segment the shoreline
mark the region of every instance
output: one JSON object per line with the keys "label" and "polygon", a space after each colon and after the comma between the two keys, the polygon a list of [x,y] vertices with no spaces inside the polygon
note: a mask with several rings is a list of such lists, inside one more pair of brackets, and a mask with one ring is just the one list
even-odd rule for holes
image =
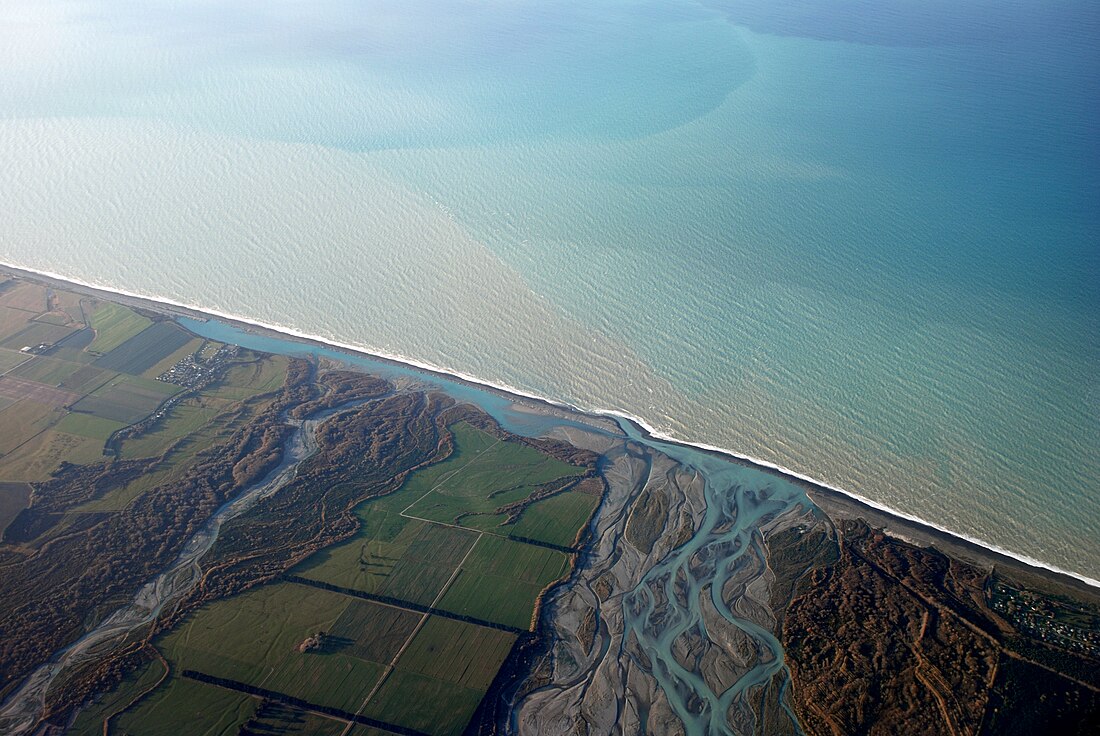
{"label": "shoreline", "polygon": [[892,521],[910,534],[962,550],[982,560],[1004,565],[1024,567],[1095,595],[1100,591],[1100,579],[1062,569],[1054,565],[1011,551],[992,543],[956,532],[913,515],[894,509],[853,492],[821,482],[811,477],[776,464],[713,445],[688,441],[663,434],[640,418],[619,410],[589,409],[530,393],[512,386],[494,383],[460,371],[448,369],[399,355],[375,352],[370,349],[301,332],[292,328],[276,325],[187,304],[163,297],[156,297],[90,283],[52,272],[33,269],[0,261],[0,272],[53,286],[135,306],[171,316],[183,316],[205,320],[214,319],[245,330],[358,355],[408,368],[538,405],[542,408],[568,412],[584,418],[607,419],[631,424],[647,439],[701,451],[738,464],[751,466],[799,485],[816,504],[816,495],[827,501],[819,505],[827,513],[825,506],[850,507],[882,523]]}

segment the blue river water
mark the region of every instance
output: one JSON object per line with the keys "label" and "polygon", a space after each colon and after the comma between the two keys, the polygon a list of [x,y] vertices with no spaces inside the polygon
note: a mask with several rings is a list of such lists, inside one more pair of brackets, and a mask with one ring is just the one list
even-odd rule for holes
{"label": "blue river water", "polygon": [[[628,439],[663,453],[703,477],[706,511],[699,527],[686,542],[646,572],[634,590],[624,596],[624,623],[652,664],[650,670],[690,736],[740,733],[729,724],[730,709],[737,708],[738,723],[752,723],[763,694],[762,687],[776,678],[784,690],[789,682],[781,645],[772,632],[733,610],[725,597],[726,583],[742,570],[750,581],[766,568],[765,554],[760,544],[760,526],[786,512],[812,505],[802,488],[777,475],[713,453],[644,436],[637,426],[622,420],[619,427]],[[513,401],[502,393],[394,363],[331,348],[255,333],[216,320],[202,321],[182,317],[181,324],[203,337],[275,354],[334,359],[392,380],[411,379],[443,391],[454,398],[480,406],[509,431],[533,437],[572,424],[591,432],[607,431],[554,414],[513,411]],[[736,681],[717,693],[701,673],[684,668],[673,652],[677,639],[695,630],[707,635],[701,603],[705,596],[720,615],[743,631],[756,652],[754,662]],[[781,702],[796,730],[800,729],[796,718],[785,701]],[[659,601],[654,591],[657,586],[663,591]]]}

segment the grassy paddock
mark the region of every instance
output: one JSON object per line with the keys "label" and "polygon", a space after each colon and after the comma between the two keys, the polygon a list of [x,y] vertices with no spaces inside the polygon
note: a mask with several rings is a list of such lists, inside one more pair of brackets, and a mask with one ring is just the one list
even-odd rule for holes
{"label": "grassy paddock", "polygon": [[179,390],[177,386],[134,376],[119,375],[104,384],[73,406],[76,411],[91,413],[103,418],[127,424],[135,423],[148,416],[169,396]]}
{"label": "grassy paddock", "polygon": [[194,338],[163,358],[153,365],[141,373],[141,376],[148,379],[154,379],[166,371],[185,357],[194,353],[201,348],[204,342],[201,338]]}
{"label": "grassy paddock", "polygon": [[[24,399],[0,411],[0,425],[4,431],[0,433],[0,453],[6,455],[51,426],[67,413],[62,409],[38,402]],[[0,477],[4,477],[1,470]]]}
{"label": "grassy paddock", "polygon": [[561,552],[493,536],[484,536],[464,564],[458,576],[438,605],[443,610],[524,629],[529,629],[538,594],[548,585],[563,576],[569,570],[569,558]]}
{"label": "grassy paddock", "polygon": [[18,351],[27,346],[36,346],[40,344],[52,345],[76,330],[72,327],[57,325],[41,322],[28,322],[24,328],[8,337],[0,343],[0,347]]}
{"label": "grassy paddock", "polygon": [[514,634],[439,617],[431,616],[396,664],[401,671],[413,672],[463,687],[484,691],[488,689],[500,666],[508,655],[516,639]]}
{"label": "grassy paddock", "polygon": [[363,714],[371,718],[417,730],[437,736],[459,736],[483,698],[484,692],[477,689],[463,687],[412,672],[398,669],[393,672],[379,691],[365,707]]}
{"label": "grassy paddock", "polygon": [[103,721],[128,705],[138,696],[157,683],[164,672],[164,667],[158,660],[150,660],[145,664],[127,673],[119,684],[109,692],[103,693],[89,706],[81,710],[67,732],[68,736],[103,736]]}
{"label": "grassy paddock", "polygon": [[517,443],[501,442],[490,435],[465,423],[458,423],[451,428],[455,436],[456,452],[447,460],[410,477],[405,489],[416,500],[406,513],[410,515],[443,523],[452,523],[487,531],[499,526],[507,517],[493,512],[501,506],[525,499],[542,484],[581,474],[583,470],[545,455],[532,448]]}
{"label": "grassy paddock", "polygon": [[384,669],[383,663],[366,660],[350,653],[365,648],[366,639],[377,632],[360,631],[345,637],[333,636],[318,650],[301,653],[296,649],[303,640],[320,631],[332,633],[347,608],[355,600],[339,594],[288,583],[265,585],[237,596],[207,605],[192,615],[185,624],[163,638],[159,646],[177,670],[188,669],[277,691],[314,703],[355,711]]}
{"label": "grassy paddock", "polygon": [[47,430],[31,439],[16,450],[0,459],[0,477],[13,481],[42,482],[49,479],[63,461],[79,465],[103,461],[103,442],[100,440],[52,430]]}
{"label": "grassy paddock", "polygon": [[90,414],[70,413],[54,426],[55,430],[93,439],[103,442],[114,432],[126,424],[98,417]]}
{"label": "grassy paddock", "polygon": [[99,302],[89,318],[90,325],[95,332],[95,337],[87,349],[100,354],[106,354],[126,341],[149,327],[153,323],[149,319],[124,306],[110,302]]}
{"label": "grassy paddock", "polygon": [[241,726],[251,718],[260,702],[250,696],[188,679],[174,678],[140,702],[134,709],[126,712],[113,721],[115,727],[111,732],[120,736],[175,736],[182,733],[191,736],[236,736]]}
{"label": "grassy paddock", "polygon": [[600,501],[600,497],[574,491],[568,491],[536,503],[527,508],[518,522],[509,528],[512,535],[566,547],[572,545],[579,531],[589,519]]}
{"label": "grassy paddock", "polygon": [[289,359],[283,356],[274,356],[261,358],[234,366],[227,371],[225,376],[206,391],[209,395],[233,400],[243,400],[259,394],[271,392],[280,388],[285,380]]}
{"label": "grassy paddock", "polygon": [[57,386],[85,367],[80,364],[43,356],[38,356],[24,363],[11,372],[12,375],[53,386]]}
{"label": "grassy paddock", "polygon": [[0,348],[0,374],[5,373],[24,363],[28,362],[29,358],[26,354],[13,350]]}
{"label": "grassy paddock", "polygon": [[0,296],[0,305],[37,315],[48,310],[46,287],[25,281],[20,281],[10,288],[4,289]]}
{"label": "grassy paddock", "polygon": [[141,332],[125,341],[97,360],[94,365],[101,368],[138,375],[149,369],[193,340],[192,335],[171,322],[159,322],[153,324]]}

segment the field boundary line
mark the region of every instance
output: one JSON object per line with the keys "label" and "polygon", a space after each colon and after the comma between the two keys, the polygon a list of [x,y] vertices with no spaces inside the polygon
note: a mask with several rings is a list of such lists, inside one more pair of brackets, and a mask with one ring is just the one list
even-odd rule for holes
{"label": "field boundary line", "polygon": [[[398,662],[409,646],[421,631],[432,614],[426,611],[404,643],[394,656],[386,669],[366,696],[356,712],[356,717],[361,714],[363,710],[382,687],[395,669]],[[464,564],[484,534],[480,532],[476,539],[456,566],[450,577],[440,589],[429,608],[435,609],[459,574]],[[351,727],[350,723],[341,736],[347,735]]]}
{"label": "field boundary line", "polygon": [[366,725],[403,736],[430,736],[424,732],[345,711],[341,709],[317,704],[279,692],[265,689],[234,680],[214,676],[194,670],[185,669],[180,675],[184,678],[259,698],[281,702],[315,714],[347,722],[349,728],[356,724]]}
{"label": "field boundary line", "polygon": [[324,582],[285,574],[282,579],[288,582],[317,588],[360,599],[386,607],[421,614],[428,614],[478,626],[520,635],[529,634],[529,630],[489,621],[415,603],[392,597],[369,593]]}
{"label": "field boundary line", "polygon": [[480,452],[460,467],[448,474],[420,497],[415,500],[402,510],[399,515],[406,518],[425,521],[431,520],[421,519],[407,515],[407,511],[422,500],[442,486],[463,470],[480,458],[484,454],[498,445],[503,441],[497,437],[495,442]]}

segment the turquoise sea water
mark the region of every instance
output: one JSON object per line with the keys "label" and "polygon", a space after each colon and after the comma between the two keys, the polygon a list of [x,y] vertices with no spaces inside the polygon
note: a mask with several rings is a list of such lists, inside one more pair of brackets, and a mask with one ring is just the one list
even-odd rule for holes
{"label": "turquoise sea water", "polygon": [[1094,578],[1100,576],[1100,123],[1100,9],[1086,1],[759,0],[543,2],[346,1],[232,3],[11,0],[0,9],[0,260],[108,286],[168,298],[446,367],[586,407],[624,411],[666,433],[777,463],[951,529]]}

